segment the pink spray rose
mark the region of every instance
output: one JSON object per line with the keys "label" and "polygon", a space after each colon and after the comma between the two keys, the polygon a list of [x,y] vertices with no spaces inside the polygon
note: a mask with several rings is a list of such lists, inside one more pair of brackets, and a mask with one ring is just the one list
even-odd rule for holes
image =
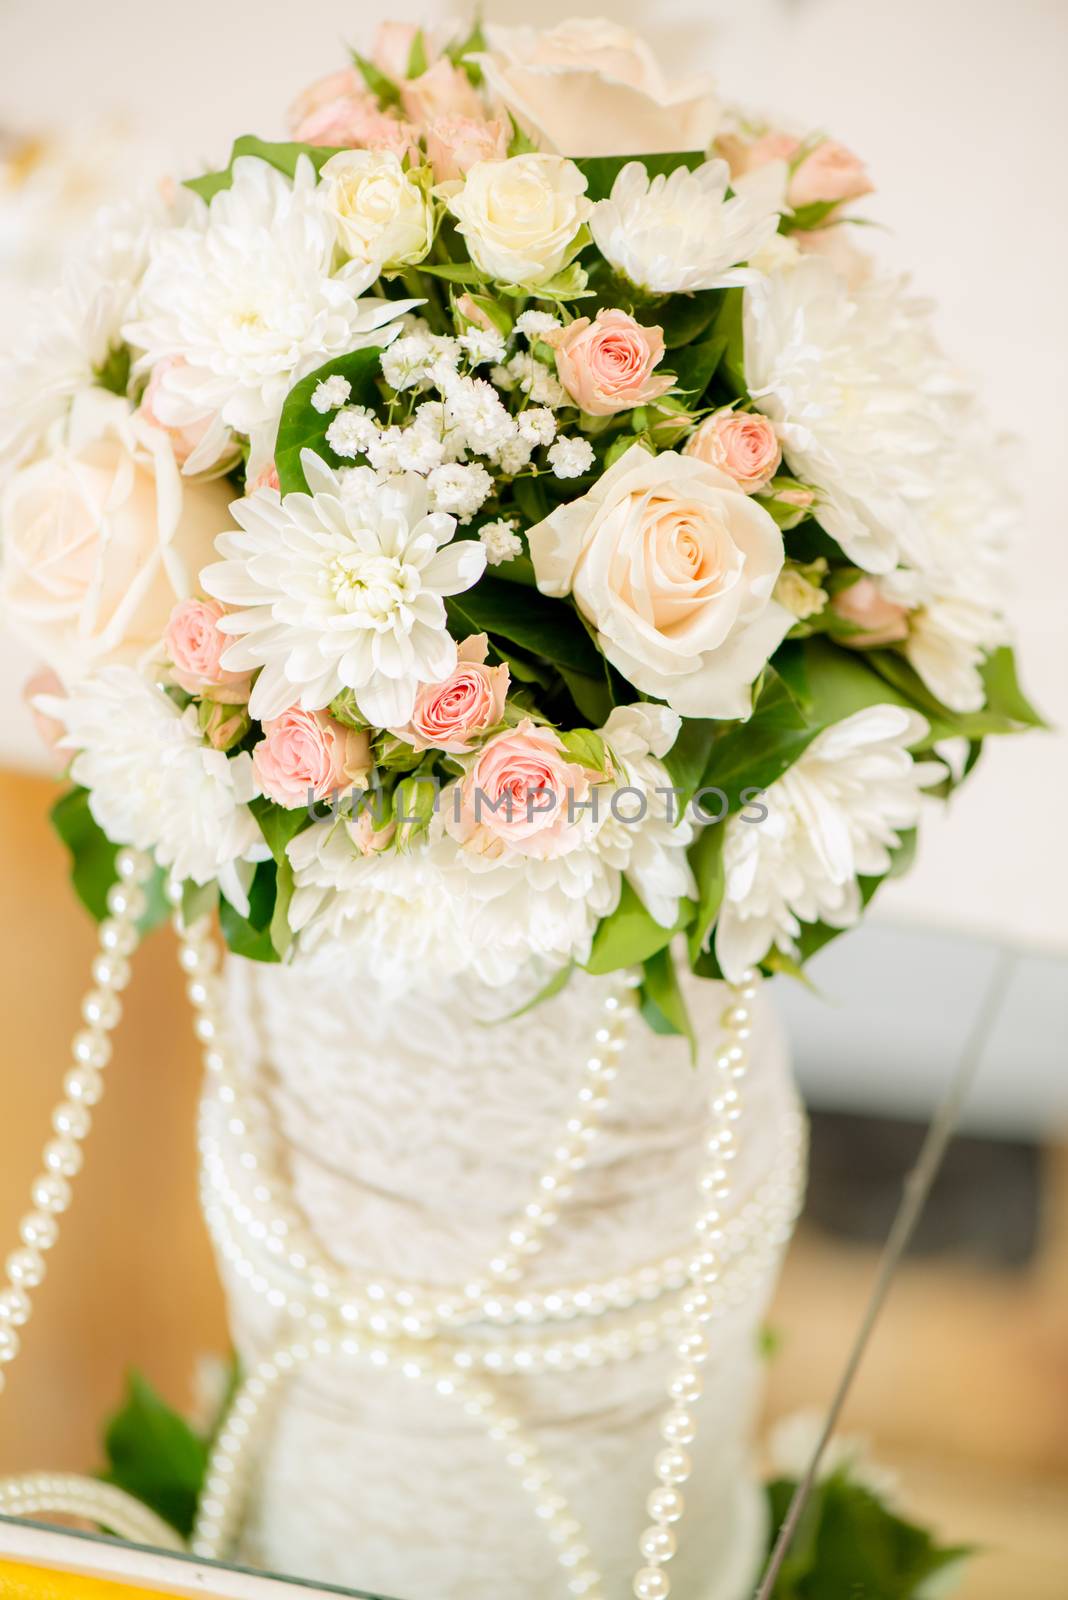
{"label": "pink spray rose", "polygon": [[180,602],[172,610],[164,636],[164,644],[175,682],[189,694],[215,699],[233,705],[246,704],[250,691],[249,674],[229,671],[221,665],[222,652],[234,641],[219,630],[218,623],[227,608],[217,601],[191,598]]}
{"label": "pink spray rose", "polygon": [[502,119],[473,118],[465,115],[447,114],[433,120],[426,129],[427,154],[437,183],[462,178],[475,163],[482,161],[500,161],[507,157],[510,130]]}
{"label": "pink spray rose", "polygon": [[39,708],[36,702],[39,696],[64,698],[65,692],[63,685],[57,674],[47,668],[34,673],[26,682],[22,692],[23,700],[30,712],[36,732],[52,758],[51,765],[58,774],[66,764],[69,755],[58,748],[59,742],[67,732],[65,725]]}
{"label": "pink spray rose", "polygon": [[831,601],[831,608],[842,619],[855,625],[861,632],[842,636],[840,642],[853,648],[871,648],[904,640],[908,633],[907,610],[884,596],[875,580],[864,577],[837,594]]}
{"label": "pink spray rose", "polygon": [[306,129],[313,124],[312,120],[329,107],[335,107],[338,118],[342,116],[344,107],[349,106],[353,112],[358,108],[368,111],[377,108],[377,102],[371,94],[360,73],[354,66],[337,71],[317,80],[301,93],[290,106],[287,118],[290,131],[297,140],[307,143]]}
{"label": "pink spray rose", "polygon": [[839,204],[859,197],[872,191],[873,187],[864,165],[857,156],[841,143],[826,139],[820,141],[798,162],[803,146],[802,140],[782,131],[772,130],[751,141],[746,141],[736,136],[727,136],[717,141],[717,147],[729,164],[733,177],[742,177],[773,161],[797,162],[789,177],[785,197],[791,207],[797,208],[821,202]]}
{"label": "pink spray rose", "polygon": [[470,636],[457,650],[457,665],[449,677],[439,683],[423,685],[418,691],[411,721],[405,728],[390,730],[417,749],[435,748],[455,754],[468,753],[474,740],[502,720],[509,683],[509,671],[507,665],[489,666],[485,665],[488,646],[487,635]]}
{"label": "pink spray rose", "polygon": [[[185,424],[168,424],[159,414],[162,387],[167,373],[188,365],[182,357],[164,357],[153,368],[140,403],[139,414],[144,421],[162,429],[168,434],[175,459],[179,466],[183,465],[206,436],[214,418],[210,413]],[[165,399],[162,408],[165,415],[168,408]]]}
{"label": "pink spray rose", "polygon": [[608,415],[642,405],[663,395],[675,381],[670,374],[654,375],[653,370],[663,358],[665,347],[661,328],[643,326],[622,310],[606,309],[599,312],[594,322],[584,316],[544,336],[554,347],[559,380],[579,409],[593,415]]}
{"label": "pink spray rose", "polygon": [[484,105],[464,70],[442,57],[418,77],[398,82],[404,114],[413,123],[424,127],[440,117],[451,116],[480,119],[484,116]]}
{"label": "pink spray rose", "polygon": [[755,493],[767,486],[781,461],[781,449],[772,423],[764,415],[723,409],[706,418],[685,445],[683,453],[697,458],[723,471],[746,493]]}
{"label": "pink spray rose", "polygon": [[365,783],[372,763],[368,733],[347,728],[324,712],[293,707],[263,724],[264,739],[252,751],[254,768],[265,796],[290,809],[307,804],[310,790],[316,800],[327,798],[333,792]]}
{"label": "pink spray rose", "polygon": [[861,160],[843,144],[832,140],[823,140],[809,153],[792,174],[786,195],[792,207],[800,207],[822,202],[841,203],[858,198],[872,191],[874,187]]}
{"label": "pink spray rose", "polygon": [[458,804],[451,804],[455,795],[448,796],[443,806],[445,826],[454,837],[480,851],[497,856],[506,848],[527,856],[544,859],[562,855],[582,842],[584,835],[577,823],[586,814],[578,809],[589,798],[591,786],[608,776],[569,761],[556,731],[527,720],[489,740],[461,783]]}
{"label": "pink spray rose", "polygon": [[272,489],[280,492],[280,480],[275,461],[271,459],[259,472],[247,488],[248,493],[261,489]]}

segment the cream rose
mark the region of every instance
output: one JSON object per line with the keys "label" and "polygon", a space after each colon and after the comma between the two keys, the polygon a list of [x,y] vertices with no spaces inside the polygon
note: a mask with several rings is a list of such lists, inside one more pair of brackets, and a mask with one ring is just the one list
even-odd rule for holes
{"label": "cream rose", "polygon": [[426,191],[405,172],[397,155],[390,150],[345,150],[329,158],[322,168],[319,192],[325,209],[334,222],[341,246],[351,259],[372,265],[381,271],[415,263],[427,254],[433,234],[433,209]]}
{"label": "cream rose", "polygon": [[98,389],[81,396],[73,408],[65,441],[54,453],[16,473],[7,483],[0,512],[0,604],[14,628],[69,686],[105,662],[134,662],[158,647],[176,600],[193,592],[201,568],[214,558],[213,538],[229,524],[227,507],[233,491],[219,481],[182,481],[167,433],[132,414],[123,399]]}
{"label": "cream rose", "polygon": [[701,460],[666,451],[654,457],[638,444],[630,448],[583,498],[564,504],[527,534],[539,590],[553,596],[572,594],[581,613],[597,631],[598,643],[609,661],[639,690],[662,699],[683,716],[736,719],[750,714],[752,683],[795,619],[771,597],[784,557],[782,536],[771,516],[720,470]]}
{"label": "cream rose", "polygon": [[574,163],[556,155],[525,154],[502,161],[481,161],[470,168],[464,186],[448,203],[473,260],[485,273],[499,281],[529,287],[548,282],[569,261],[577,234],[593,210],[585,194],[586,178]]}
{"label": "cream rose", "polygon": [[550,29],[487,27],[489,50],[473,57],[481,66],[488,87],[540,146],[574,157],[644,154],[708,148],[719,122],[719,108],[707,80],[668,81],[646,43],[629,29],[604,19],[577,19]]}

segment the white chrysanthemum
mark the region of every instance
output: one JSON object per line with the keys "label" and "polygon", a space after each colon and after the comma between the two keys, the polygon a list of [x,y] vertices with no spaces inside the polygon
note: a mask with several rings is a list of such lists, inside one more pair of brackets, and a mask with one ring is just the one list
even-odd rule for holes
{"label": "white chrysanthemum", "polygon": [[693,292],[750,283],[759,275],[754,269],[742,267],[777,230],[781,183],[775,162],[753,175],[729,201],[725,196],[731,178],[726,161],[710,160],[692,172],[683,167],[651,178],[642,162],[629,162],[617,175],[609,197],[596,205],[589,226],[599,250],[615,270],[640,287],[654,293]]}
{"label": "white chrysanthemum", "polygon": [[942,593],[919,573],[900,569],[880,580],[878,585],[887,598],[908,608],[908,635],[900,649],[928,689],[948,708],[959,713],[975,712],[983,707],[986,696],[980,670],[989,652],[1010,641],[1007,623],[999,608],[952,592]]}
{"label": "white chrysanthemum", "polygon": [[65,418],[75,396],[98,381],[97,375],[122,343],[122,328],[138,281],[144,269],[153,230],[161,225],[165,213],[159,205],[123,205],[101,212],[75,264],[68,267],[60,287],[37,298],[29,325],[12,359],[0,365],[0,474],[39,453],[53,424]]}
{"label": "white chrysanthemum", "polygon": [[726,825],[724,848],[725,890],[715,932],[715,953],[725,975],[734,982],[773,947],[795,956],[802,923],[822,921],[837,929],[853,925],[862,913],[857,875],[883,875],[891,867],[891,850],[900,843],[900,831],[914,827],[920,811],[921,788],[942,776],[938,764],[915,762],[908,751],[927,731],[927,722],[916,713],[894,704],[870,706],[825,730],[762,799],[770,814],[760,822],[734,817]]}
{"label": "white chrysanthemum", "polygon": [[747,385],[760,410],[774,421],[790,470],[819,491],[818,519],[852,561],[872,572],[887,572],[901,559],[923,565],[929,548],[923,513],[944,455],[955,450],[966,415],[959,383],[930,333],[925,308],[905,294],[899,282],[877,281],[852,291],[828,262],[810,257],[749,287],[745,297],[745,354]]}
{"label": "white chrysanthemum", "polygon": [[67,728],[61,746],[77,751],[70,771],[75,781],[88,789],[91,814],[112,841],[153,852],[158,862],[183,880],[205,884],[217,878],[230,903],[247,915],[248,864],[269,857],[268,849],[247,802],[259,792],[250,756],[246,752],[232,758],[205,745],[192,706],[183,714],[160,688],[129,666],[111,666],[80,682],[68,697],[41,696],[40,708]]}
{"label": "white chrysanthemum", "polygon": [[234,163],[232,183],[183,226],[162,230],[153,241],[134,316],[125,329],[127,340],[145,352],[143,368],[169,357],[178,361],[162,378],[162,388],[196,416],[214,415],[244,435],[276,423],[286,395],[295,382],[331,358],[374,343],[387,342],[394,331],[385,327],[414,303],[360,297],[377,276],[375,266],[351,261],[334,272],[335,240],[333,225],[315,198],[316,175],[310,161],[301,157],[292,182],[265,162],[245,156]]}
{"label": "white chrysanthemum", "polygon": [[661,761],[677,739],[682,720],[666,706],[644,703],[613,709],[602,731],[614,759],[617,786],[636,788],[645,798],[644,815],[635,820],[641,808],[637,797],[620,796],[616,813],[610,810],[596,837],[597,853],[624,871],[650,913],[661,926],[672,927],[678,918],[680,899],[696,894],[696,888],[686,853],[695,833],[689,816],[674,817],[674,806],[664,792],[671,784]]}
{"label": "white chrysanthemum", "polygon": [[264,489],[231,507],[241,531],[222,534],[215,544],[224,561],[204,569],[201,580],[206,591],[237,609],[222,620],[219,627],[238,638],[224,654],[224,666],[241,672],[263,667],[251,693],[250,714],[263,721],[298,703],[309,711],[325,707],[344,687],[354,690],[361,713],[374,725],[395,727],[410,719],[418,684],[444,679],[455,666],[456,646],[447,631],[443,596],[466,591],[485,571],[485,553],[476,540],[451,542],[456,519],[430,509],[426,481],[413,474],[382,482],[363,476],[345,488],[320,458],[305,450],[302,462],[311,493],[280,496]]}
{"label": "white chrysanthemum", "polygon": [[358,820],[330,818],[304,830],[287,846],[296,884],[287,915],[303,956],[337,943],[360,956],[379,983],[403,985],[413,971],[451,976],[472,965],[461,919],[463,908],[446,880],[442,865],[450,863],[450,853],[422,842],[410,849],[367,853],[361,849]]}

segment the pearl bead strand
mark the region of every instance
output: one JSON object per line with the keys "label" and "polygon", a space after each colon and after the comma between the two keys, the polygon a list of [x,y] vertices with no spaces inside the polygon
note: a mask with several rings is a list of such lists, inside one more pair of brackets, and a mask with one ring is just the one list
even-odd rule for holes
{"label": "pearl bead strand", "polygon": [[141,1502],[115,1486],[75,1475],[38,1473],[0,1481],[0,1515],[22,1519],[58,1514],[90,1521],[131,1542],[178,1552],[185,1552],[185,1543],[171,1527]]}
{"label": "pearl bead strand", "polygon": [[116,856],[117,882],[107,891],[108,916],[101,922],[98,934],[99,948],[92,964],[93,984],[81,1004],[84,1025],[71,1041],[73,1062],[63,1081],[64,1097],[51,1116],[53,1136],[44,1147],[42,1169],[31,1185],[32,1208],[19,1222],[19,1244],[5,1262],[6,1285],[0,1292],[0,1393],[5,1387],[6,1370],[20,1351],[21,1330],[32,1313],[31,1294],[45,1278],[47,1253],[57,1242],[60,1218],[72,1199],[71,1182],[83,1164],[82,1146],[91,1129],[92,1109],[100,1101],[104,1086],[103,1072],[111,1057],[110,1035],[122,1015],[120,995],[130,980],[129,958],[140,942],[136,922],[145,910],[146,900],[142,886],[154,867],[149,855],[125,847]]}
{"label": "pearl bead strand", "polygon": [[690,1476],[692,1464],[686,1447],[695,1441],[697,1427],[694,1406],[701,1396],[703,1383],[700,1369],[711,1353],[705,1327],[713,1314],[721,1280],[726,1238],[723,1207],[731,1196],[731,1168],[738,1152],[737,1125],[743,1113],[739,1087],[750,1066],[746,1047],[753,1031],[750,1004],[757,994],[758,973],[749,970],[731,990],[732,1002],[722,1013],[723,1038],[714,1062],[716,1081],[711,1098],[712,1123],[704,1144],[709,1160],[697,1180],[702,1204],[695,1225],[695,1252],[689,1264],[690,1285],[682,1304],[682,1321],[676,1346],[677,1366],[668,1384],[669,1407],[661,1419],[660,1432],[665,1444],[656,1457],[653,1468],[658,1481],[646,1504],[651,1521],[638,1539],[642,1564],[635,1573],[632,1587],[635,1600],[668,1600],[672,1585],[665,1567],[678,1549],[674,1527],[686,1509],[681,1487]]}

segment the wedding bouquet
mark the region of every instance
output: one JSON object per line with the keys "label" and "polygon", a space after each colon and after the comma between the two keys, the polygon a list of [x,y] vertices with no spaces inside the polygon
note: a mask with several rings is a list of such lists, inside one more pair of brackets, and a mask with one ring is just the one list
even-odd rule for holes
{"label": "wedding bouquet", "polygon": [[74,789],[56,808],[84,899],[102,915],[117,844],[149,850],[196,914],[216,903],[230,948],[268,962],[344,947],[383,980],[412,964],[507,985],[528,971],[551,988],[572,968],[644,967],[647,1012],[664,1029],[687,1027],[672,955],[685,944],[695,973],[737,980],[749,966],[791,970],[858,917],[880,880],[907,864],[923,791],[946,794],[973,768],[984,738],[1038,721],[1017,686],[1002,606],[1013,507],[989,425],[932,335],[928,308],[857,249],[854,204],[872,188],[859,159],[822,133],[795,134],[722,110],[707,85],[668,79],[641,42],[610,22],[574,21],[550,30],[489,28],[443,39],[399,22],[381,27],[372,53],[305,90],[290,112],[291,143],[239,137],[226,166],[109,213],[10,364],[2,432],[2,598],[7,617],[56,675],[36,704],[71,760]]}

